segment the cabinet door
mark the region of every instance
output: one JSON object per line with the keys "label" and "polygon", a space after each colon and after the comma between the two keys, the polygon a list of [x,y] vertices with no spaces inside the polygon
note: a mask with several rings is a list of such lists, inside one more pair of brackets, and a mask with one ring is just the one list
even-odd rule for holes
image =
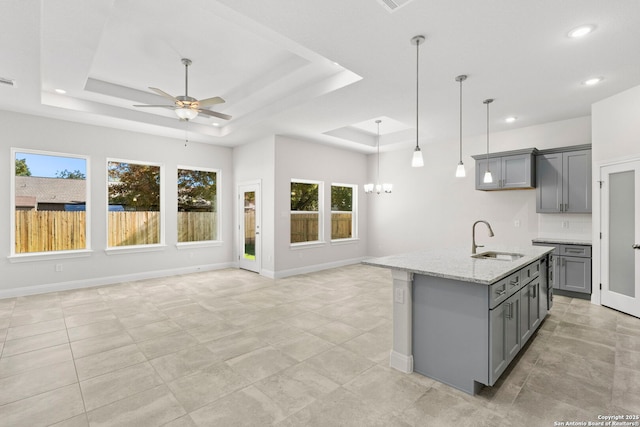
{"label": "cabinet door", "polygon": [[493,385],[508,365],[506,347],[506,340],[507,304],[503,303],[490,311],[490,352],[489,356],[490,370],[490,380],[488,385]]}
{"label": "cabinet door", "polygon": [[530,188],[534,186],[532,171],[532,154],[523,154],[521,155],[506,156],[501,158],[501,177],[500,188]]}
{"label": "cabinet door", "polygon": [[532,333],[530,326],[530,314],[532,310],[531,304],[530,289],[530,284],[522,288],[519,293],[520,297],[520,313],[519,311],[520,319],[520,333],[520,341],[523,346],[526,343],[530,337]]}
{"label": "cabinet door", "polygon": [[492,183],[484,183],[483,181],[485,173],[487,169],[487,159],[482,159],[476,160],[476,189],[481,190],[493,190],[501,188],[499,186],[501,179],[501,158],[489,158],[488,161],[489,165],[489,169],[492,173],[493,181]]}
{"label": "cabinet door", "polygon": [[560,212],[562,200],[562,153],[556,153],[554,154],[540,155],[536,157],[536,212],[541,213],[556,213]]}
{"label": "cabinet door", "polygon": [[539,326],[542,318],[541,309],[541,282],[540,278],[536,278],[532,283],[528,285],[529,289],[529,299],[530,303],[529,308],[529,325],[532,335]]}
{"label": "cabinet door", "polygon": [[520,294],[516,293],[502,304],[506,305],[505,322],[505,347],[507,364],[510,363],[517,354],[521,348],[520,331],[520,313],[521,307]]}
{"label": "cabinet door", "polygon": [[591,192],[592,188],[591,177],[591,172],[592,168],[591,161],[591,150],[581,150],[579,151],[567,152],[563,153],[563,211],[571,213],[592,213]]}
{"label": "cabinet door", "polygon": [[569,291],[585,293],[591,294],[591,258],[571,257],[564,256],[558,258],[560,261],[560,272],[559,276],[560,280],[560,289]]}

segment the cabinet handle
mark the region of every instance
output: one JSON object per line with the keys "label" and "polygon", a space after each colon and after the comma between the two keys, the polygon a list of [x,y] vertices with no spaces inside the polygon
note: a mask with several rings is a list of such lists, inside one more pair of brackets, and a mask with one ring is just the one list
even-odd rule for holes
{"label": "cabinet handle", "polygon": [[534,285],[532,288],[532,298],[536,298],[537,296],[537,286]]}
{"label": "cabinet handle", "polygon": [[513,303],[509,303],[508,306],[508,311],[506,317],[509,319],[513,318]]}
{"label": "cabinet handle", "polygon": [[559,203],[559,211],[562,212],[563,210],[563,204],[561,203]]}
{"label": "cabinet handle", "polygon": [[496,291],[496,292],[498,296],[502,296],[502,295],[506,294],[506,289],[504,289],[500,290]]}
{"label": "cabinet handle", "polygon": [[584,250],[576,249],[565,249],[565,252],[577,254],[583,254],[584,252]]}
{"label": "cabinet handle", "polygon": [[568,212],[568,203],[565,203],[564,207],[565,205],[564,211],[567,212]]}
{"label": "cabinet handle", "polygon": [[563,257],[562,259],[562,265],[564,268],[566,261]]}

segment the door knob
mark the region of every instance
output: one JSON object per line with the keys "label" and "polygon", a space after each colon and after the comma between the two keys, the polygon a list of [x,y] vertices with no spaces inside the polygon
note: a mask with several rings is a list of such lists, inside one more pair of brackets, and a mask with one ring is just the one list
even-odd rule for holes
{"label": "door knob", "polygon": [[640,249],[640,244],[634,244],[633,247],[635,249]]}

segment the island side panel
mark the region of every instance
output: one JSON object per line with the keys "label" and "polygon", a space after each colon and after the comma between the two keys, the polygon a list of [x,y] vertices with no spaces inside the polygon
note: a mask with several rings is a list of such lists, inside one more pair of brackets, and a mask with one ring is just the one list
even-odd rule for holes
{"label": "island side panel", "polygon": [[412,287],[413,273],[399,270],[392,270],[393,286],[392,292],[393,308],[393,347],[390,354],[390,366],[402,372],[407,373],[413,372],[412,337]]}
{"label": "island side panel", "polygon": [[413,287],[413,348],[414,370],[417,372],[472,394],[476,393],[480,387],[475,381],[484,384],[488,384],[488,289],[487,285],[414,274]]}

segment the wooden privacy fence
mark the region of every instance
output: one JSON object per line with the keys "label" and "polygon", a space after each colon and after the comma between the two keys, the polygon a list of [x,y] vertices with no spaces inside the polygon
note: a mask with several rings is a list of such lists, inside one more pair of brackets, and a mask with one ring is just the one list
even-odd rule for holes
{"label": "wooden privacy fence", "polygon": [[[291,231],[290,233],[291,243],[314,241],[319,239],[318,232],[318,214],[291,214]],[[331,213],[331,239],[352,238],[352,213],[347,213],[341,214]]]}
{"label": "wooden privacy fence", "polygon": [[178,212],[178,242],[188,242],[208,240],[216,240],[217,226],[217,216],[215,212]]}
{"label": "wooden privacy fence", "polygon": [[45,211],[15,211],[15,253],[22,253],[86,249],[86,241],[85,212]]}
{"label": "wooden privacy fence", "polygon": [[[80,211],[73,212],[61,211],[15,211],[15,253],[26,253],[86,249],[86,212]],[[128,212],[108,212],[108,247],[133,245],[156,244],[160,242],[160,212],[152,212],[148,211]],[[185,242],[211,240],[216,240],[217,218],[216,213],[208,212],[178,212],[178,242]]]}

